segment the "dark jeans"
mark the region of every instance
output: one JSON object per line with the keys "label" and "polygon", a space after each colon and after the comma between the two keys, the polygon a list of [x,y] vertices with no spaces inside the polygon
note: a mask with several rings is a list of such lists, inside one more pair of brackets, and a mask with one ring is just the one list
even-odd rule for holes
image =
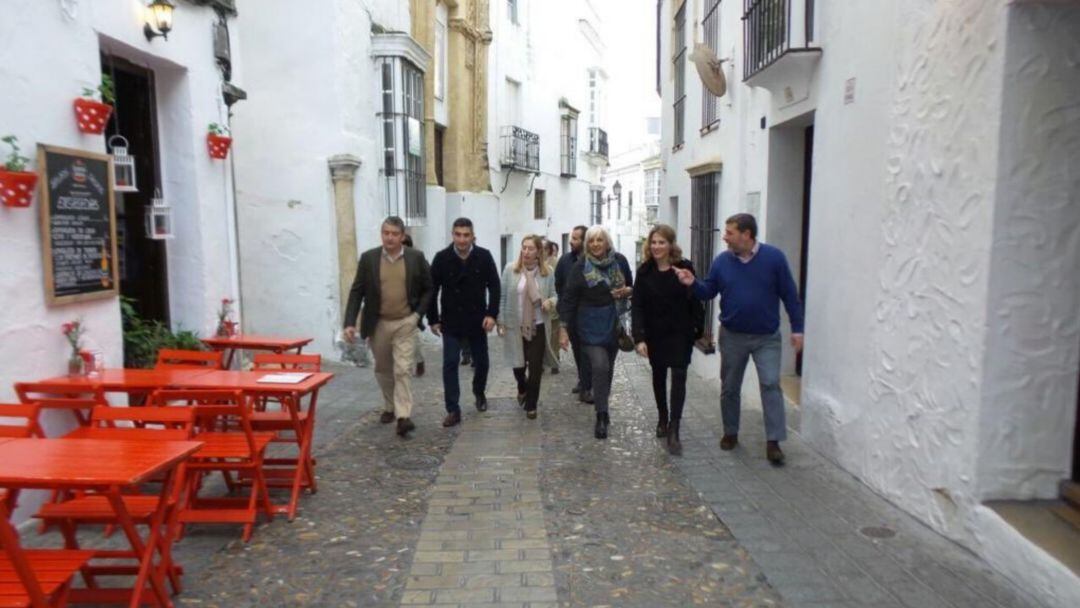
{"label": "dark jeans", "polygon": [[524,408],[528,411],[537,409],[542,376],[544,368],[544,359],[547,343],[544,325],[537,325],[534,336],[531,340],[522,339],[524,359],[527,367],[513,368],[513,372],[517,383],[518,392],[525,394]]}
{"label": "dark jeans", "polygon": [[738,433],[741,413],[741,390],[745,371],[748,361],[752,356],[758,375],[767,441],[784,441],[786,437],[785,409],[783,394],[780,386],[781,336],[779,332],[772,334],[745,334],[722,329],[719,338],[721,361],[721,409],[724,433],[730,435]]}
{"label": "dark jeans", "polygon": [[485,393],[489,364],[487,334],[479,329],[476,333],[466,336],[443,333],[443,380],[445,396],[445,406],[448,413],[460,412],[459,400],[460,396],[460,390],[458,377],[462,345],[467,343],[471,352],[475,368],[472,385],[473,394],[478,397]]}
{"label": "dark jeans", "polygon": [[592,390],[593,384],[591,368],[589,358],[584,355],[580,341],[575,331],[568,329],[568,331],[578,377],[578,385],[581,391],[585,391]]}
{"label": "dark jeans", "polygon": [[609,346],[599,345],[588,345],[582,344],[583,358],[588,360],[592,378],[590,383],[595,403],[594,408],[596,413],[607,413],[611,386],[613,378],[615,356],[618,351],[617,346],[613,344]]}
{"label": "dark jeans", "polygon": [[[661,421],[680,421],[684,405],[686,393],[687,367],[670,367],[655,365],[652,369],[652,380],[654,395]],[[671,376],[670,411],[667,396],[667,373],[670,368]]]}

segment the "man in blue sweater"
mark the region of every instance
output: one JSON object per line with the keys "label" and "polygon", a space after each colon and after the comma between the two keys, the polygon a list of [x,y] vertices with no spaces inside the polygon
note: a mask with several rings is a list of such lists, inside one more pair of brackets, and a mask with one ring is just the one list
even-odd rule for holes
{"label": "man in blue sweater", "polygon": [[778,248],[757,241],[757,225],[753,215],[741,213],[726,219],[724,237],[729,249],[717,256],[704,280],[696,279],[689,270],[676,269],[680,282],[693,288],[696,297],[707,301],[719,294],[721,330],[719,340],[721,359],[721,405],[724,433],[720,443],[722,450],[730,450],[737,446],[741,406],[741,388],[747,363],[752,356],[758,373],[766,434],[766,456],[773,465],[782,465],[785,457],[778,443],[786,439],[784,400],[780,383],[781,345],[779,303],[783,302],[791,322],[791,343],[797,352],[803,348],[803,312],[797,289],[784,254]]}

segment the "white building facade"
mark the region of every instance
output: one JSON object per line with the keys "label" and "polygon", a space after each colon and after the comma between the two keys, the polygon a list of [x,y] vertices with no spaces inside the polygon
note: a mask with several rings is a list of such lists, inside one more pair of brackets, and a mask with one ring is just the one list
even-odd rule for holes
{"label": "white building facade", "polygon": [[[208,336],[214,332],[221,300],[238,296],[233,185],[229,162],[209,157],[206,134],[209,123],[228,124],[228,103],[222,91],[230,78],[234,87],[242,82],[238,55],[229,48],[236,38],[238,20],[231,2],[188,2],[177,5],[168,37],[145,37],[145,3],[130,0],[45,2],[16,0],[5,2],[0,27],[0,115],[4,116],[3,135],[15,135],[30,162],[28,170],[43,176],[35,148],[44,145],[103,154],[112,150],[105,142],[114,135],[124,135],[136,160],[137,192],[115,193],[118,294],[135,299],[134,308],[145,318]],[[46,297],[39,193],[29,208],[0,207],[0,242],[6,268],[0,283],[0,401],[16,402],[12,384],[66,374],[70,348],[61,332],[61,324],[80,319],[86,329],[83,347],[100,352],[107,367],[120,367],[125,363],[120,301],[116,296],[50,306]],[[104,74],[114,81],[116,96],[111,121],[103,134],[88,134],[78,130],[72,102],[85,89],[97,89]],[[156,189],[171,207],[171,239],[151,239],[143,220]],[[74,425],[67,412],[46,412],[41,422],[51,437]],[[35,508],[35,500],[23,500],[17,518]]]}
{"label": "white building facade", "polygon": [[[750,212],[758,216],[761,239],[785,250],[806,304],[806,347],[802,359],[785,352],[784,373],[801,375],[801,432],[813,445],[897,505],[969,548],[1050,606],[1080,604],[1080,578],[1016,531],[986,503],[997,499],[1056,499],[1061,480],[1079,480],[1074,459],[1080,341],[1080,243],[1073,237],[1080,228],[1076,158],[1080,158],[1080,115],[1074,110],[1080,87],[1078,65],[1066,59],[1080,54],[1080,6],[1075,3],[983,1],[940,3],[927,0],[860,3],[819,0],[764,0],[744,3],[713,0],[660,0],[658,10],[658,84],[663,96],[664,189],[660,219],[678,226],[680,239],[699,267],[724,247],[714,231],[734,212]],[[695,42],[705,42],[722,59],[729,92],[710,99],[688,58]],[[695,369],[716,378],[717,356],[696,354]],[[756,380],[748,377],[744,392],[756,395]]]}
{"label": "white building facade", "polygon": [[471,218],[485,222],[476,232],[502,265],[516,258],[523,236],[538,233],[559,244],[563,253],[573,226],[589,223],[590,207],[602,200],[601,170],[608,164],[608,151],[605,90],[607,77],[604,35],[604,12],[612,7],[608,0],[510,0],[491,3],[492,49],[489,68],[488,154],[491,172],[491,198],[498,201],[498,215],[471,211]]}
{"label": "white building facade", "polygon": [[624,255],[635,270],[642,260],[644,240],[652,226],[659,222],[662,169],[660,150],[660,143],[657,139],[626,150],[612,157],[611,165],[604,173],[605,190],[598,216],[591,219],[591,224],[601,224],[608,228],[617,250]]}
{"label": "white building facade", "polygon": [[246,331],[261,334],[314,337],[310,350],[330,356],[342,325],[342,316],[359,252],[379,244],[379,226],[388,213],[408,217],[412,224],[424,224],[422,110],[415,109],[416,93],[422,93],[422,78],[432,58],[411,38],[409,3],[391,0],[333,3],[298,3],[285,0],[268,0],[250,13],[241,41],[250,65],[247,107],[235,117],[236,137],[253,142],[238,148],[235,159],[242,243],[241,254]]}

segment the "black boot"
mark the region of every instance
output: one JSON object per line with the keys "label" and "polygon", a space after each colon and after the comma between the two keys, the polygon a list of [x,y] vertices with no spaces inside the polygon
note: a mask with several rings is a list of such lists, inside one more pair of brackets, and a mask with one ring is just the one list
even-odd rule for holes
{"label": "black boot", "polygon": [[607,439],[609,419],[607,413],[596,413],[596,422],[594,434],[596,439]]}
{"label": "black boot", "polygon": [[669,432],[668,413],[667,408],[658,409],[658,423],[656,429],[656,438],[662,438],[667,437]]}
{"label": "black boot", "polygon": [[671,455],[682,455],[682,447],[679,435],[680,431],[680,426],[681,420],[675,419],[676,420],[671,420],[668,428],[667,443],[668,450]]}

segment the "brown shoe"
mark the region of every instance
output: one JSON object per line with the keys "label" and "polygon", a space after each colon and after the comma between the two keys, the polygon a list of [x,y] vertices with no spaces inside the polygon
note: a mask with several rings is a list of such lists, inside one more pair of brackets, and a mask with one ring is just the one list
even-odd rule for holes
{"label": "brown shoe", "polygon": [[383,424],[387,424],[391,423],[395,421],[395,415],[393,412],[385,411],[380,415],[380,422]]}
{"label": "brown shoe", "polygon": [[772,465],[779,466],[784,464],[785,457],[777,441],[767,441],[766,452],[767,459]]}
{"label": "brown shoe", "polygon": [[442,427],[452,427],[460,424],[461,420],[461,412],[452,412],[448,413],[442,422]]}
{"label": "brown shoe", "polygon": [[407,433],[415,429],[415,424],[411,422],[410,418],[399,418],[397,421],[397,427],[396,431],[399,436],[405,437]]}
{"label": "brown shoe", "polygon": [[536,419],[538,414],[536,409],[529,409],[531,410],[526,410],[526,415],[528,419]]}
{"label": "brown shoe", "polygon": [[724,434],[721,439],[720,444],[720,448],[725,451],[729,451],[734,449],[738,443],[738,438],[737,434],[731,435]]}

